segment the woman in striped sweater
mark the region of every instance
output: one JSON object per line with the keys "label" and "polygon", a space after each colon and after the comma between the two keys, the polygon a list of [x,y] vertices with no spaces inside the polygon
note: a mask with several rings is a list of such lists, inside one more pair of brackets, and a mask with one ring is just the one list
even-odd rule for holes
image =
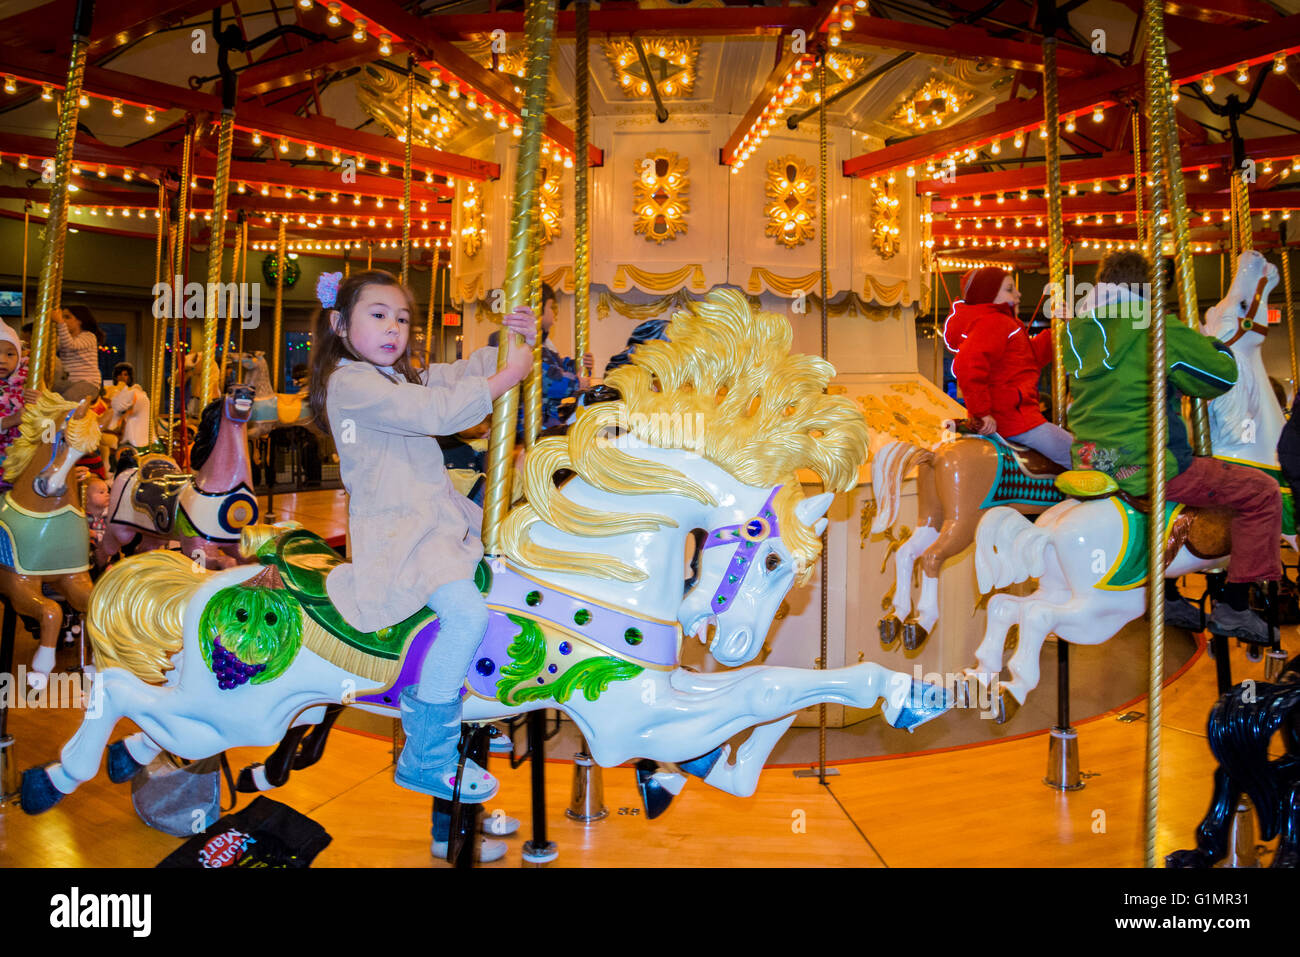
{"label": "woman in striped sweater", "polygon": [[102,378],[99,366],[99,349],[103,341],[103,334],[90,311],[84,306],[74,305],[69,307],[64,307],[56,318],[58,341],[58,355],[68,375],[69,383],[62,391],[63,397],[70,401],[78,401],[88,397],[93,399],[99,396]]}

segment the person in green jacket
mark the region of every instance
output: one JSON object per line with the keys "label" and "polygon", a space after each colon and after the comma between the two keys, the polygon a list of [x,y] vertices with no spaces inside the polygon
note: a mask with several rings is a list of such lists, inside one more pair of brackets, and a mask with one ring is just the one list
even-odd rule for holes
{"label": "person in green jacket", "polygon": [[[1122,490],[1137,497],[1148,493],[1148,362],[1150,265],[1144,256],[1132,251],[1107,252],[1098,267],[1092,305],[1067,321],[1062,352],[1071,396],[1067,422],[1075,438],[1071,455],[1076,468],[1098,470],[1112,477]],[[1163,456],[1167,500],[1193,506],[1230,508],[1233,513],[1225,602],[1216,603],[1209,624],[1211,632],[1263,643],[1270,642],[1269,628],[1248,605],[1250,583],[1280,579],[1281,496],[1276,482],[1260,470],[1195,455],[1185,468],[1168,448]],[[1191,329],[1172,316],[1166,318],[1166,364],[1170,386],[1193,398],[1213,398],[1233,388],[1238,372],[1235,358],[1227,345]]]}

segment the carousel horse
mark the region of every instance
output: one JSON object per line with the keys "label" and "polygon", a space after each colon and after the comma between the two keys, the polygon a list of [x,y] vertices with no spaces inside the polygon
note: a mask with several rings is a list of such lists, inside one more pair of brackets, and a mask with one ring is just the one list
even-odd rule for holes
{"label": "carousel horse", "polygon": [[10,447],[4,463],[4,478],[13,485],[0,502],[0,592],[9,598],[18,614],[39,621],[40,645],[54,649],[65,614],[57,601],[43,594],[42,585],[49,583],[79,612],[85,612],[91,589],[88,520],[79,505],[77,484],[67,479],[78,460],[97,451],[101,435],[96,417],[90,413],[88,398],[79,404],[66,402],[50,391],[41,391],[39,400],[25,407],[18,437]]}
{"label": "carousel horse", "polygon": [[[980,517],[993,506],[1009,506],[1025,514],[1037,514],[1064,498],[1053,482],[1061,467],[1034,450],[1010,443],[999,435],[955,437],[951,429],[937,446],[928,449],[897,440],[881,447],[872,458],[873,500],[865,505],[862,516],[864,535],[889,537],[886,563],[892,554],[896,580],[885,596],[885,613],[878,625],[882,647],[889,648],[901,638],[905,651],[920,649],[939,618],[938,577],[944,564],[972,544]],[[917,529],[893,531],[899,515],[903,479],[915,466],[917,482]],[[916,564],[920,563],[920,593],[913,609],[912,592]]]}
{"label": "carousel horse", "polygon": [[296,393],[276,393],[264,354],[258,352],[251,354],[238,354],[233,356],[247,372],[248,382],[254,390],[255,395],[252,415],[249,422],[249,437],[254,439],[263,437],[275,429],[283,427],[300,426],[321,434],[313,424],[310,410],[306,402],[306,389]]}
{"label": "carousel horse", "polygon": [[[754,312],[742,294],[724,289],[675,319],[672,343],[648,343],[610,379],[622,399],[581,409],[567,435],[540,439],[526,459],[526,501],[509,511],[500,529],[502,556],[481,562],[476,579],[490,611],[490,624],[464,684],[466,722],[491,721],[542,708],[562,709],[581,729],[593,759],[607,768],[637,757],[672,764],[731,794],[751,795],[767,756],[800,709],[825,701],[868,709],[880,702],[890,725],[910,730],[952,705],[944,690],[870,662],[829,670],[747,665],[760,653],[774,615],[792,585],[812,575],[833,491],[851,488],[866,452],[866,425],[852,401],[823,391],[834,369],[822,359],[790,354],[791,328],[784,316]],[[25,772],[23,807],[33,813],[44,810],[96,774],[116,722],[128,717],[142,730],[108,749],[110,778],[124,781],[161,749],[192,759],[240,746],[276,745],[290,728],[325,721],[327,707],[346,703],[394,716],[402,688],[414,681],[439,622],[427,609],[375,634],[360,634],[340,618],[323,585],[341,559],[311,532],[272,530],[246,530],[246,549],[259,563],[209,573],[177,553],[155,552],[126,559],[103,575],[92,597],[86,626],[102,663],[94,691],[102,696],[54,764]],[[729,671],[704,675],[679,665],[683,636],[696,636]],[[801,467],[820,475],[827,492],[808,498],[796,475]],[[698,578],[683,589],[685,545],[695,546]],[[734,755],[726,742],[750,728]]]}
{"label": "carousel horse", "polygon": [[[1256,682],[1241,683],[1220,698],[1211,711],[1207,728],[1208,741],[1218,765],[1214,773],[1214,785],[1210,808],[1196,831],[1197,848],[1176,851],[1165,858],[1168,868],[1209,868],[1228,855],[1231,825],[1243,793],[1250,798],[1258,815],[1260,836],[1264,841],[1282,835],[1271,866],[1275,868],[1300,868],[1300,659],[1290,661],[1276,683]],[[1274,735],[1279,734],[1286,753],[1273,760],[1268,755]]]}
{"label": "carousel horse", "polygon": [[140,535],[139,551],[161,548],[178,539],[185,554],[223,569],[237,563],[241,528],[255,522],[260,511],[253,489],[245,430],[253,405],[253,391],[250,386],[233,385],[224,398],[216,399],[205,408],[191,453],[194,475],[180,469],[170,457],[154,454],[142,456],[137,467],[121,470],[114,480],[110,498],[108,527],[97,551],[97,562],[104,563]]}
{"label": "carousel horse", "polygon": [[[1111,496],[1084,500],[1073,497],[1044,511],[1033,525],[1013,508],[989,509],[977,528],[975,563],[980,593],[1037,578],[1038,589],[1026,597],[998,594],[988,599],[987,629],[976,653],[976,666],[965,670],[965,688],[973,681],[989,687],[998,682],[1008,631],[1019,625],[1019,643],[1008,663],[1011,681],[1001,682],[995,712],[999,724],[1009,718],[1039,682],[1039,653],[1049,633],[1074,644],[1101,644],[1146,611],[1146,502]],[[1216,448],[1254,457],[1254,464],[1270,461],[1281,431],[1281,415],[1265,374],[1260,349],[1267,331],[1267,299],[1279,273],[1259,252],[1242,252],[1237,273],[1225,299],[1206,312],[1205,331],[1231,347],[1239,365],[1235,387],[1209,403],[1213,432],[1225,442]],[[1163,518],[1166,527],[1165,576],[1175,577],[1224,567],[1231,548],[1229,510],[1193,508],[1170,503]],[[1226,444],[1235,432],[1239,445]],[[1239,442],[1246,437],[1252,444],[1244,448]]]}

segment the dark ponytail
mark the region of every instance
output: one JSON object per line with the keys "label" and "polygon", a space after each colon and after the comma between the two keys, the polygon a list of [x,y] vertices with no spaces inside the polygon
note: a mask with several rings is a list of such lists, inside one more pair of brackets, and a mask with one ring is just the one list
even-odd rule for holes
{"label": "dark ponytail", "polygon": [[[351,315],[365,287],[372,284],[396,288],[406,297],[410,312],[414,314],[413,300],[409,292],[391,273],[380,270],[368,270],[352,274],[339,285],[334,306],[320,309],[315,320],[310,365],[310,377],[308,401],[314,422],[325,430],[329,430],[326,402],[329,377],[343,358],[360,361],[344,339],[331,325],[330,316],[335,310],[340,314],[339,329],[345,334],[349,328]],[[394,362],[392,367],[409,382],[420,383],[419,375],[411,364],[409,355],[410,341],[408,336],[407,351]]]}

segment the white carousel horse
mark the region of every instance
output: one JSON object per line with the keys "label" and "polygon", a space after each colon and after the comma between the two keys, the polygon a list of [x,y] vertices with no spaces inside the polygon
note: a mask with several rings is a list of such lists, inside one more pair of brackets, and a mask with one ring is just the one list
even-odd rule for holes
{"label": "white carousel horse", "polygon": [[[722,664],[741,666],[757,658],[775,613],[794,582],[808,578],[815,564],[832,492],[805,499],[795,471],[811,468],[831,491],[852,487],[866,451],[866,425],[852,401],[823,392],[834,369],[822,359],[788,354],[792,333],[786,318],[752,311],[743,294],[717,290],[693,313],[677,313],[671,343],[648,343],[610,379],[622,399],[581,409],[567,435],[543,439],[528,454],[526,502],[511,510],[501,528],[503,557],[480,567],[491,622],[466,681],[465,721],[493,720],[544,707],[560,708],[577,723],[596,762],[609,767],[637,757],[673,764],[732,794],[751,795],[768,754],[800,709],[825,701],[869,709],[882,701],[886,721],[909,730],[951,706],[943,691],[872,663],[822,671],[758,665],[715,674],[692,673],[679,665],[682,635],[696,635]],[[195,570],[189,560],[164,551],[127,559],[105,574],[96,589],[87,621],[101,670],[93,691],[101,696],[56,763],[24,775],[24,808],[41,811],[96,774],[116,722],[125,716],[143,730],[110,749],[109,776],[122,781],[161,749],[193,759],[238,746],[278,744],[290,727],[321,722],[326,706],[352,702],[390,715],[437,630],[429,612],[371,636],[352,633],[323,598],[323,581],[334,560],[311,533],[297,531],[248,541],[262,563],[214,573]],[[686,543],[697,543],[695,581],[684,588]],[[732,761],[725,741],[753,728]],[[558,487],[553,478],[561,469],[572,473]]]}
{"label": "white carousel horse", "polygon": [[[1049,634],[1075,644],[1099,645],[1146,611],[1146,539],[1115,497],[1083,501],[1068,499],[1042,513],[1034,525],[1013,509],[1000,507],[987,511],[976,533],[976,575],[982,593],[1037,577],[1038,589],[1026,597],[998,594],[989,599],[986,630],[967,678],[990,688],[998,683],[1008,630],[1019,625],[1018,645],[1007,664],[1011,679],[1000,683],[996,720],[1005,722],[1038,684],[1040,650]],[[1214,448],[1259,462],[1271,462],[1283,422],[1264,370],[1259,348],[1267,332],[1267,297],[1279,277],[1276,268],[1257,252],[1242,252],[1229,294],[1206,314],[1205,331],[1230,344],[1238,363],[1239,377],[1233,389],[1209,403],[1214,432],[1224,443]],[[1193,546],[1202,558],[1184,544],[1166,549],[1167,578],[1224,567],[1226,559],[1226,534],[1217,542],[1223,549]]]}

